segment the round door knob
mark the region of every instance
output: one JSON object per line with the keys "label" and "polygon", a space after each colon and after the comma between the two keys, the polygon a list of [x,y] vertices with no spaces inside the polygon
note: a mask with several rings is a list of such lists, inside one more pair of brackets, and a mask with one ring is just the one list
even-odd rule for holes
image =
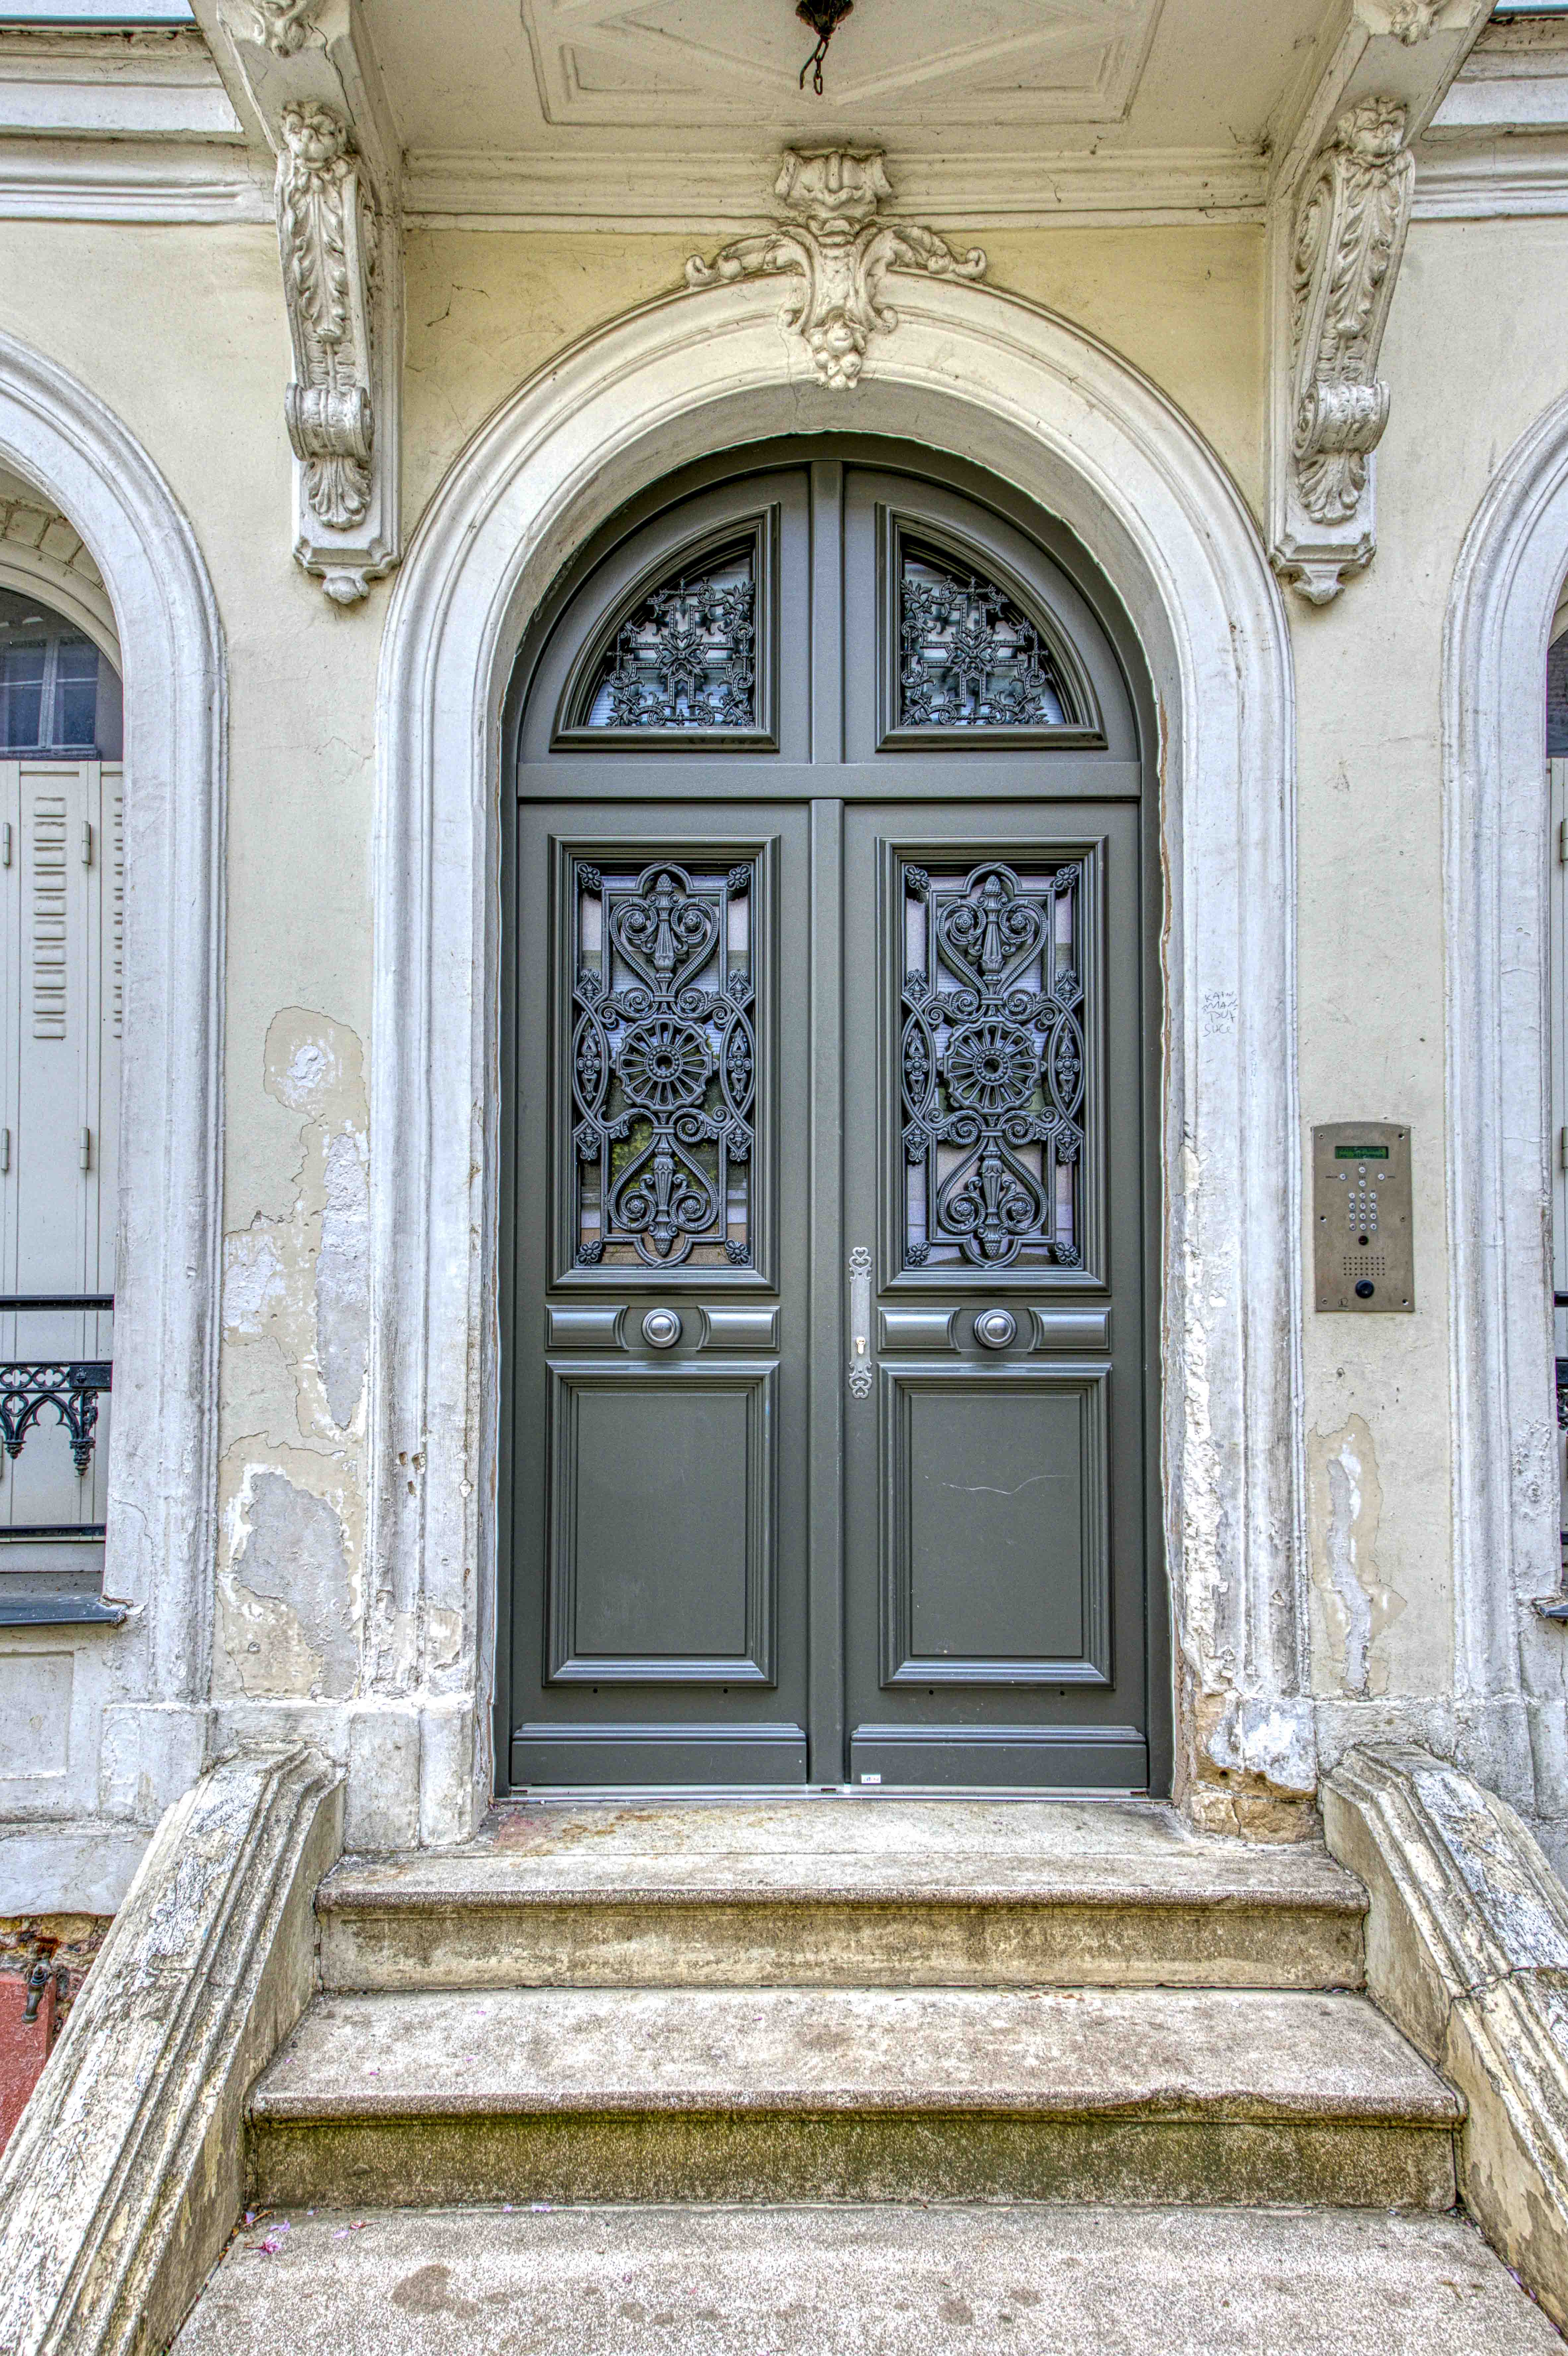
{"label": "round door knob", "polygon": [[1012,1313],[1004,1310],[997,1309],[976,1315],[974,1326],[976,1339],[983,1346],[998,1350],[1008,1347],[1016,1337],[1016,1322]]}
{"label": "round door knob", "polygon": [[671,1309],[655,1309],[647,1312],[642,1321],[642,1334],[649,1346],[661,1350],[671,1348],[682,1338],[682,1323],[679,1314]]}

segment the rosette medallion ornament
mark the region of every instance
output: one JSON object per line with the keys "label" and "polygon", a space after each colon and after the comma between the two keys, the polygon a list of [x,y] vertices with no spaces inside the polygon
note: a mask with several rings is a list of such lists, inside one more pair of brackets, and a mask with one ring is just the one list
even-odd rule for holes
{"label": "rosette medallion ornament", "polygon": [[1085,1069],[1081,979],[1076,969],[1077,904],[1082,872],[1075,863],[1027,882],[1006,864],[993,861],[961,876],[936,877],[913,865],[904,869],[906,894],[924,905],[925,963],[904,977],[901,1057],[908,1214],[905,1261],[916,1267],[944,1258],[999,1269],[1020,1259],[1080,1265],[1072,1181],[1082,1152]]}
{"label": "rosette medallion ornament", "polygon": [[703,1258],[745,1266],[750,1259],[746,1171],[753,1151],[752,1108],[755,1087],[754,989],[747,950],[754,867],[746,862],[720,876],[697,875],[671,862],[658,862],[635,875],[610,878],[586,863],[575,867],[580,953],[591,943],[597,968],[582,954],[575,984],[571,1052],[575,1151],[585,1174],[579,1195],[576,1259],[588,1267],[610,1258],[667,1269],[685,1260],[701,1246]]}
{"label": "rosette medallion ornament", "polygon": [[986,256],[978,247],[960,257],[937,232],[918,225],[878,219],[879,208],[893,196],[882,150],[824,147],[787,151],[774,190],[792,217],[763,233],[738,239],[710,262],[693,255],[685,265],[688,287],[700,289],[757,275],[797,273],[802,282],[783,312],[785,325],[802,335],[820,381],[832,389],[851,389],[858,380],[871,337],[896,329],[898,315],[883,292],[893,271],[977,280],[986,270]]}

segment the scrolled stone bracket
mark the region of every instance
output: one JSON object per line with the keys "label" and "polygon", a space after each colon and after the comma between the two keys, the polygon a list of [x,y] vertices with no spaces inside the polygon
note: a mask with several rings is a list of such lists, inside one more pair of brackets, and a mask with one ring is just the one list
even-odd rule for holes
{"label": "scrolled stone bracket", "polygon": [[1276,570],[1314,605],[1336,597],[1347,573],[1365,567],[1376,548],[1371,456],[1387,425],[1391,395],[1376,372],[1410,216],[1415,166],[1408,147],[1409,111],[1399,100],[1370,96],[1344,110],[1305,177],[1294,212],[1289,260],[1289,444],[1272,554]]}
{"label": "scrolled stone bracket", "polygon": [[922,226],[882,220],[878,211],[893,195],[882,150],[826,147],[787,151],[773,191],[792,216],[767,231],[732,241],[711,262],[694,255],[685,264],[686,285],[694,290],[758,275],[796,273],[801,283],[784,307],[783,324],[802,337],[818,380],[827,389],[850,390],[858,381],[871,337],[897,329],[897,312],[883,293],[887,276],[895,271],[974,279],[986,270],[986,256],[978,247],[960,256],[934,231]]}
{"label": "scrolled stone bracket", "polygon": [[199,19],[254,146],[274,159],[281,275],[293,352],[292,380],[285,391],[285,418],[294,458],[295,558],[338,605],[355,605],[401,558],[400,445],[401,241],[396,231],[399,160],[395,134],[378,113],[376,75],[359,0],[195,0]]}

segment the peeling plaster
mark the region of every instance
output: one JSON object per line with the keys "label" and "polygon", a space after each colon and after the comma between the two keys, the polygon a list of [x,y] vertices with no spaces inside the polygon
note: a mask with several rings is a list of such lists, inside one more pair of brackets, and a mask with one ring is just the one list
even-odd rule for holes
{"label": "peeling plaster", "polygon": [[215,1682],[225,1693],[317,1699],[352,1697],[358,1674],[357,1603],[343,1521],[332,1501],[297,1486],[282,1470],[252,1464],[232,1513],[230,1565],[219,1577],[220,1637],[225,1672]]}
{"label": "peeling plaster", "polygon": [[262,1080],[265,1092],[295,1119],[280,1188],[246,1227],[226,1237],[220,1503],[223,1531],[215,1689],[220,1697],[340,1699],[358,1693],[362,1622],[366,1387],[369,1338],[369,1138],[361,1042],[353,1031],[318,1012],[290,1006],[274,1017],[264,1043]]}
{"label": "peeling plaster", "polygon": [[369,1247],[370,1214],[367,1141],[362,1131],[347,1130],[330,1141],[326,1150],[324,1175],[325,1197],[316,1271],[317,1353],[330,1412],[338,1428],[347,1430],[359,1415],[366,1377],[369,1333]]}
{"label": "peeling plaster", "polygon": [[1318,1691],[1368,1697],[1387,1693],[1391,1669],[1382,1639],[1406,1608],[1406,1599],[1382,1581],[1376,1558],[1382,1495],[1373,1434],[1363,1417],[1355,1413],[1334,1432],[1314,1431],[1309,1443],[1311,1497],[1310,1561],[1315,1611],[1315,1684]]}

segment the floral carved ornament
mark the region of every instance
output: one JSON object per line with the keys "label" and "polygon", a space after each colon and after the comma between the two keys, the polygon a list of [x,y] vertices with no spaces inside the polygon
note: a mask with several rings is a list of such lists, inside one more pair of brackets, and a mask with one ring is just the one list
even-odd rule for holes
{"label": "floral carved ornament", "polygon": [[1375,373],[1411,210],[1414,164],[1405,145],[1406,109],[1396,102],[1372,97],[1347,111],[1312,170],[1298,210],[1291,260],[1293,364],[1291,452],[1297,496],[1306,513],[1321,525],[1343,524],[1354,516],[1367,487],[1367,461],[1387,425],[1391,393]]}
{"label": "floral carved ornament", "polygon": [[[276,187],[277,218],[285,294],[295,373],[285,398],[290,442],[304,469],[306,499],[315,517],[330,530],[347,530],[363,520],[371,502],[374,446],[373,361],[380,226],[375,202],[343,116],[324,104],[301,102],[284,110]],[[328,592],[343,603],[364,594],[363,582],[351,573],[328,578]]]}
{"label": "floral carved ornament", "polygon": [[897,328],[897,312],[884,297],[885,280],[895,271],[976,279],[986,268],[985,254],[977,248],[960,257],[936,232],[919,226],[880,220],[879,208],[893,193],[880,149],[822,148],[788,151],[774,190],[793,218],[725,247],[712,262],[695,255],[686,263],[686,284],[694,290],[758,275],[797,273],[802,283],[785,309],[785,323],[802,336],[820,381],[831,389],[848,389],[857,382],[871,336]]}

